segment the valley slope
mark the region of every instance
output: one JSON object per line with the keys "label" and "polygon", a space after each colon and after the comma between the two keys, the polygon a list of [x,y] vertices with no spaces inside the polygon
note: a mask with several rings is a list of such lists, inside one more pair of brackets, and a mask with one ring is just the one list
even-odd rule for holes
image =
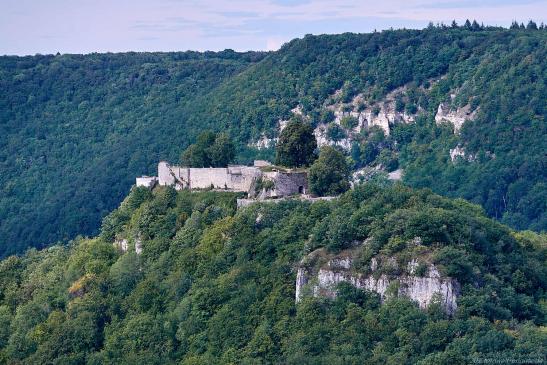
{"label": "valley slope", "polygon": [[[382,187],[367,182],[337,199],[312,203],[293,200],[276,203],[259,203],[236,211],[236,193],[176,191],[168,187],[133,189],[123,203],[105,219],[100,236],[87,239],[79,238],[70,243],[0,260],[0,363],[141,364],[463,364],[498,361],[540,363],[545,360],[546,237],[532,232],[518,233],[483,215],[482,209],[463,200],[443,198],[426,189],[413,190],[400,184]],[[299,280],[301,269],[311,273],[329,267],[327,273],[391,281],[381,298],[376,291],[360,290],[344,282],[312,289],[322,281],[310,277],[307,286]],[[414,290],[413,300],[428,295],[427,288],[412,290],[412,282],[431,282],[441,280],[454,283],[449,313],[443,303],[444,293],[434,293],[425,307],[409,299],[407,293]]]}
{"label": "valley slope", "polygon": [[[423,30],[400,30],[377,33],[309,36],[286,43],[279,51],[267,53],[145,53],[0,57],[0,203],[0,253],[5,255],[75,237],[97,233],[101,219],[120,202],[139,173],[153,174],[155,164],[161,159],[176,162],[181,151],[204,129],[228,131],[239,145],[239,162],[272,155],[272,150],[248,147],[262,138],[276,138],[281,121],[293,117],[295,107],[315,126],[333,124],[326,110],[339,107],[349,111],[383,104],[390,93],[403,87],[397,107],[414,115],[415,122],[390,124],[390,136],[378,137],[364,133],[354,135],[350,153],[357,169],[364,166],[402,167],[404,181],[414,187],[428,187],[446,196],[463,197],[484,207],[488,215],[519,229],[545,230],[547,226],[546,152],[546,87],[547,31],[539,30],[476,29],[431,27]],[[476,112],[457,134],[450,124],[434,122],[440,103],[454,110],[467,107]],[[452,161],[450,153],[461,150],[465,157]],[[352,133],[342,128],[335,138]],[[364,105],[352,104],[358,96]]]}

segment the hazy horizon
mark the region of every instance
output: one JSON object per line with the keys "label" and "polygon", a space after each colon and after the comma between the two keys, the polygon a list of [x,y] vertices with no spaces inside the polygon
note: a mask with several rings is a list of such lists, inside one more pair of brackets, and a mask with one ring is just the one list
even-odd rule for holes
{"label": "hazy horizon", "polygon": [[76,1],[54,0],[44,3],[37,0],[6,0],[0,17],[0,55],[24,55],[65,53],[80,54],[114,52],[133,52],[220,51],[228,48],[237,51],[256,51],[277,50],[284,42],[310,34],[337,34],[347,32],[363,33],[392,28],[422,29],[430,22],[450,24],[455,19],[460,25],[467,19],[477,21],[486,25],[508,27],[513,20],[525,23],[531,19],[540,24],[547,13],[547,0],[446,0],[442,1],[412,0],[403,1],[388,0],[380,4],[369,1],[349,1],[276,0],[264,1],[236,0],[230,2],[185,0],[133,1],[82,0]]}

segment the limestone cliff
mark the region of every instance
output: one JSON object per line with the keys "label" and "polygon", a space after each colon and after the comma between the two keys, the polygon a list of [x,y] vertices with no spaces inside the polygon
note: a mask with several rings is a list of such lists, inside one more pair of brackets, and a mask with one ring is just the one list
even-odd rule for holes
{"label": "limestone cliff", "polygon": [[[297,272],[296,285],[296,302],[300,301],[304,295],[323,296],[333,298],[337,296],[336,289],[338,283],[345,282],[350,283],[356,287],[379,293],[383,301],[391,294],[408,297],[414,301],[422,308],[426,308],[434,300],[439,300],[446,313],[453,314],[457,308],[457,299],[460,293],[460,284],[452,278],[442,277],[434,265],[427,265],[426,270],[418,275],[418,261],[413,260],[408,263],[405,272],[396,276],[383,273],[378,268],[379,259],[373,257],[369,266],[365,270],[357,268],[351,255],[345,254],[331,257],[322,250],[313,252],[302,260]],[[390,264],[395,265],[395,258],[386,258]]]}
{"label": "limestone cliff", "polygon": [[472,112],[470,105],[462,107],[453,108],[446,104],[442,103],[438,106],[437,112],[435,116],[435,120],[437,124],[445,123],[449,123],[453,124],[455,133],[458,133],[464,123],[468,120],[473,120],[476,115],[476,110]]}

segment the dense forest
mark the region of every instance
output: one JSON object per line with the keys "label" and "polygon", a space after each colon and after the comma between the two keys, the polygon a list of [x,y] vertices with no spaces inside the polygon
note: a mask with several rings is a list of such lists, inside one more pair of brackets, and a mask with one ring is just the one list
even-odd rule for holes
{"label": "dense forest", "polygon": [[209,91],[263,57],[260,53],[241,54],[227,51],[218,53],[187,53],[152,54],[145,53],[41,56],[27,57],[0,57],[0,134],[0,180],[2,187],[0,198],[0,250],[3,255],[20,251],[29,246],[42,247],[53,242],[96,232],[102,218],[118,205],[134,182],[135,176],[152,172],[160,159],[175,159],[194,138],[200,127],[183,128],[188,117],[188,105],[193,103],[196,97]]}
{"label": "dense forest", "polygon": [[[32,249],[22,256],[12,256],[0,262],[0,363],[18,364],[422,364],[465,364],[481,362],[542,363],[546,357],[545,306],[547,236],[530,232],[516,232],[484,215],[483,209],[464,200],[444,198],[427,189],[417,190],[384,182],[362,184],[333,201],[311,202],[292,200],[276,203],[259,203],[236,211],[236,193],[176,191],[168,186],[154,189],[134,188],[118,209],[106,217],[98,238],[77,238],[68,245],[57,245],[40,251]],[[309,296],[295,304],[296,266],[305,255],[319,248],[335,253],[351,248],[355,252],[364,271],[374,255],[386,255],[402,265],[415,257],[437,266],[442,274],[458,280],[462,287],[456,313],[450,317],[433,301],[426,310],[394,291],[382,302],[377,294],[341,283],[334,298]],[[385,267],[383,272],[396,278],[399,273]],[[125,242],[127,251],[119,250]]]}
{"label": "dense forest", "polygon": [[[346,101],[361,93],[371,102],[380,101],[390,92],[404,85],[408,91],[400,108],[421,113],[415,123],[394,126],[391,135],[370,140],[367,135],[354,158],[356,165],[386,161],[382,164],[404,169],[404,182],[415,187],[428,187],[441,194],[466,199],[484,207],[487,215],[518,229],[547,230],[546,149],[547,31],[534,26],[512,29],[485,27],[470,23],[462,26],[431,26],[423,30],[390,30],[374,33],[309,36],[286,43],[279,51],[266,53],[207,52],[56,55],[0,58],[0,256],[23,251],[29,247],[44,247],[56,241],[97,233],[102,218],[120,203],[138,174],[153,174],[158,160],[178,161],[181,152],[205,129],[227,132],[235,142],[238,162],[248,163],[254,156],[273,158],[274,151],[248,147],[262,136],[277,137],[279,121],[291,118],[291,110],[298,106],[314,125],[325,120],[325,104],[336,94]],[[450,100],[453,93],[455,106],[471,105],[478,114],[455,135],[449,126],[436,124],[433,117],[440,103]],[[473,159],[450,160],[449,151],[460,144]],[[333,135],[345,132],[333,127]]]}

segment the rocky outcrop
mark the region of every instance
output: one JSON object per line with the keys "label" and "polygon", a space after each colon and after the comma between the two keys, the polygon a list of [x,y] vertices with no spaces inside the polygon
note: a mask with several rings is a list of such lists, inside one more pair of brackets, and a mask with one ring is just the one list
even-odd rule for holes
{"label": "rocky outcrop", "polygon": [[339,124],[342,119],[346,117],[352,117],[358,119],[358,126],[352,131],[358,133],[362,130],[366,130],[376,126],[382,129],[386,135],[390,135],[390,125],[398,123],[410,123],[414,122],[414,116],[408,114],[404,112],[396,112],[393,103],[386,103],[381,106],[378,106],[378,110],[374,110],[374,108],[367,108],[360,112],[350,111],[352,112],[344,112],[340,110],[335,110],[335,123]]}
{"label": "rocky outcrop", "polygon": [[435,298],[439,298],[443,307],[447,313],[453,314],[457,308],[457,298],[460,292],[460,284],[452,278],[442,278],[435,266],[429,265],[427,272],[420,276],[414,274],[417,265],[416,261],[409,263],[409,273],[395,277],[390,277],[385,274],[375,275],[375,272],[378,268],[378,260],[372,259],[370,268],[371,274],[363,274],[352,270],[352,261],[350,257],[329,259],[326,265],[316,268],[306,266],[304,259],[297,271],[296,286],[296,302],[300,301],[304,295],[323,296],[332,298],[336,297],[336,288],[339,283],[346,282],[356,287],[378,293],[383,300],[387,297],[390,286],[400,296],[404,296],[416,301],[420,308],[426,308]]}
{"label": "rocky outcrop", "polygon": [[335,141],[331,140],[327,136],[328,125],[324,124],[319,124],[314,130],[314,134],[319,147],[330,145],[328,146],[337,146],[347,151],[351,149],[352,138],[343,138],[339,140]]}
{"label": "rocky outcrop", "polygon": [[457,157],[465,157],[465,151],[459,146],[456,147],[450,150],[450,156],[452,161],[455,161]]}
{"label": "rocky outcrop", "polygon": [[474,120],[477,111],[471,111],[470,104],[463,107],[459,107],[455,109],[450,108],[447,104],[441,103],[438,108],[435,117],[436,124],[449,123],[453,124],[455,133],[458,133],[464,123],[468,120]]}
{"label": "rocky outcrop", "polygon": [[459,159],[465,160],[470,162],[475,160],[475,155],[471,154],[467,154],[463,147],[459,146],[454,147],[456,148],[450,149],[449,153],[452,162],[456,162]]}
{"label": "rocky outcrop", "polygon": [[276,144],[278,139],[276,138],[269,138],[265,135],[262,135],[256,142],[248,144],[250,145],[248,146],[261,150],[275,147]]}
{"label": "rocky outcrop", "polygon": [[128,240],[124,238],[123,239],[119,239],[115,240],[114,245],[117,248],[124,253],[128,251]]}
{"label": "rocky outcrop", "polygon": [[388,174],[388,178],[389,180],[398,181],[402,179],[403,170],[402,169],[398,169],[389,173]]}
{"label": "rocky outcrop", "polygon": [[[129,248],[129,243],[128,239],[124,238],[120,238],[115,240],[113,245],[122,252],[124,253],[128,252]],[[135,251],[138,255],[142,253],[142,240],[138,237],[134,239],[134,247]]]}
{"label": "rocky outcrop", "polygon": [[140,254],[142,253],[142,241],[139,236],[135,240],[135,253],[139,255]]}
{"label": "rocky outcrop", "polygon": [[[341,120],[346,117],[352,117],[358,120],[358,124],[351,132],[358,133],[376,126],[382,129],[386,136],[390,134],[392,125],[399,123],[414,123],[416,114],[424,111],[418,107],[415,113],[411,114],[402,110],[397,110],[396,101],[406,99],[407,86],[402,86],[385,95],[381,101],[369,103],[369,101],[363,94],[359,94],[354,97],[351,102],[347,104],[341,103],[335,103],[327,107],[334,112],[335,118],[335,123],[340,124]],[[337,100],[336,94],[331,99]]]}

